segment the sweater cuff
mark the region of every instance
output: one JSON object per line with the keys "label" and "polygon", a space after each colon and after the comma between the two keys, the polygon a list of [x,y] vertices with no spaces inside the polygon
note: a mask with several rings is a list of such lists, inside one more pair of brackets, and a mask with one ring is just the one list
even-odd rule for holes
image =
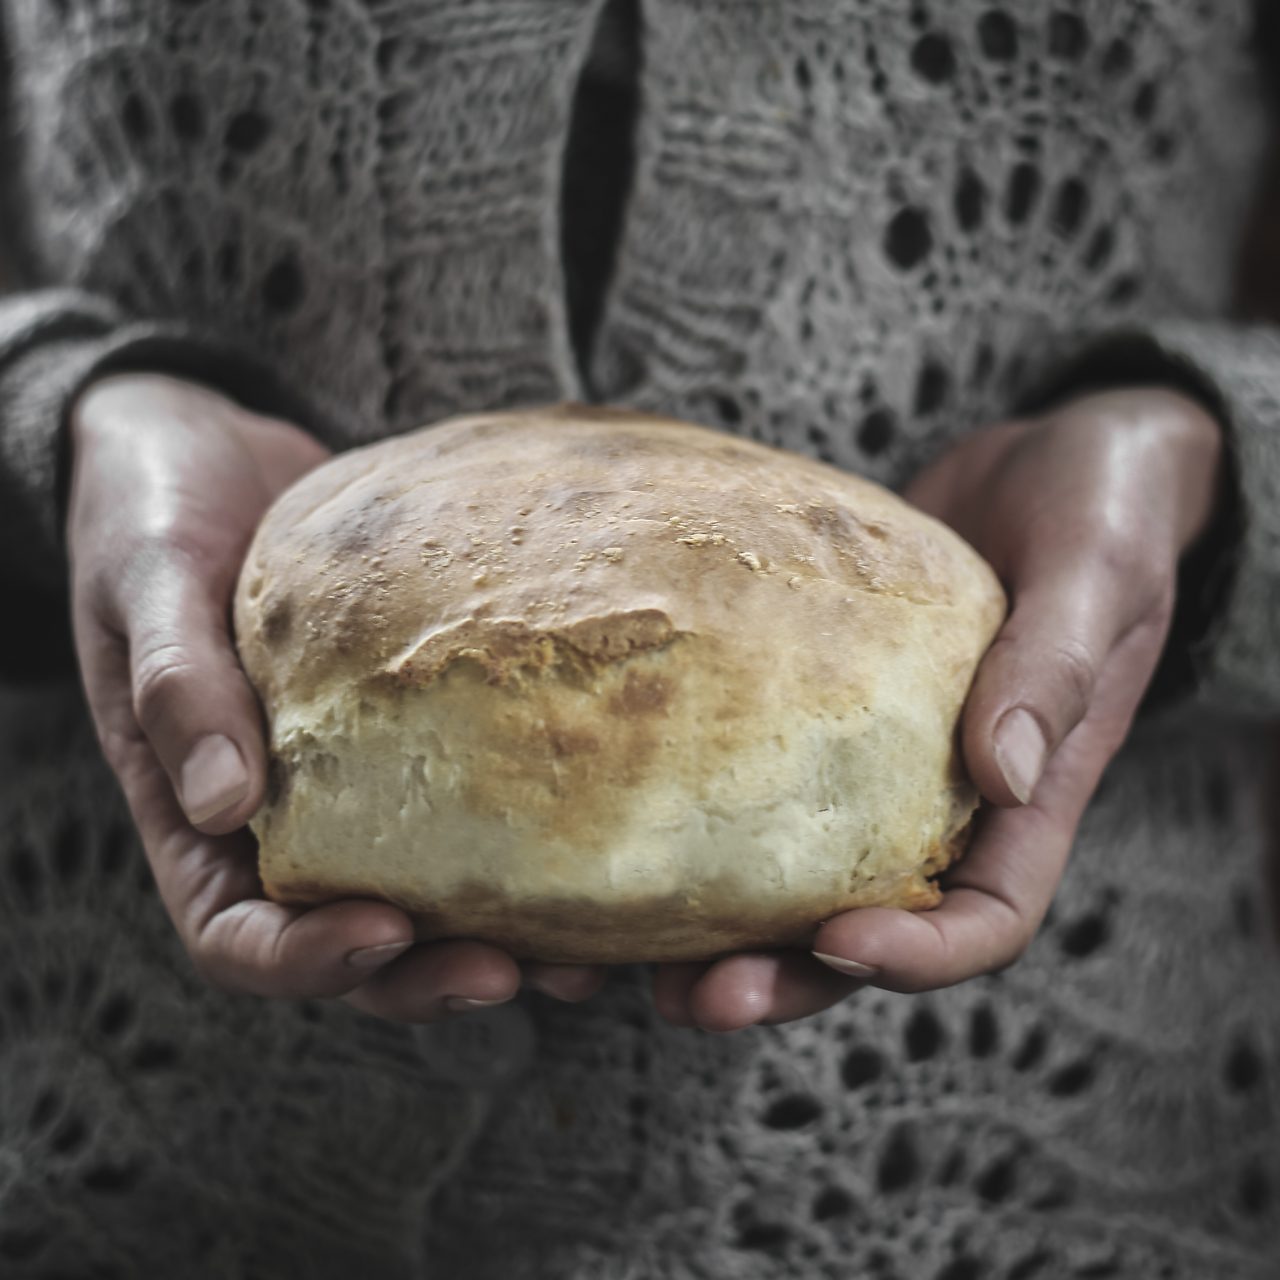
{"label": "sweater cuff", "polygon": [[0,580],[27,595],[61,596],[66,565],[62,529],[68,471],[67,419],[76,397],[92,381],[109,373],[129,371],[164,373],[205,384],[258,413],[288,419],[331,444],[335,432],[316,407],[282,381],[270,366],[223,336],[178,321],[139,321],[126,318],[110,301],[71,289],[54,289],[0,298]]}
{"label": "sweater cuff", "polygon": [[1178,601],[1169,642],[1153,685],[1154,701],[1166,702],[1188,696],[1227,711],[1262,717],[1280,714],[1280,330],[1208,321],[1167,321],[1101,335],[1077,346],[1074,354],[1031,383],[1035,390],[1018,408],[1032,413],[1064,398],[1089,391],[1126,386],[1157,385],[1177,389],[1202,402],[1224,427],[1224,477],[1218,507],[1209,530],[1185,556],[1180,570]]}

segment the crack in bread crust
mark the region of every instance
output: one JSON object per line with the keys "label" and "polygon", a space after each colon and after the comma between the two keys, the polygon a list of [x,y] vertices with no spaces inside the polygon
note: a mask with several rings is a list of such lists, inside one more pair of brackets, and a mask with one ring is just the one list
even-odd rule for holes
{"label": "crack in bread crust", "polygon": [[431,681],[456,660],[470,660],[481,666],[490,682],[505,685],[516,671],[539,671],[571,660],[588,669],[625,659],[635,653],[665,647],[679,636],[669,617],[659,609],[641,609],[588,617],[565,627],[538,629],[518,618],[486,619],[468,618],[448,628],[424,635],[388,665],[385,672],[401,680],[422,685]]}

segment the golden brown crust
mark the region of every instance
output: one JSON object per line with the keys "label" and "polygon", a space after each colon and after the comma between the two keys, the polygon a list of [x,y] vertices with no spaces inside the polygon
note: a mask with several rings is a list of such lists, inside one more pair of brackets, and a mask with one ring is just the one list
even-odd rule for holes
{"label": "golden brown crust", "polygon": [[267,514],[247,560],[236,597],[236,631],[245,667],[266,703],[280,786],[258,822],[268,891],[298,902],[363,890],[405,903],[426,935],[466,933],[549,959],[689,958],[744,946],[791,945],[833,911],[874,901],[922,908],[938,896],[927,878],[947,864],[977,798],[959,770],[954,726],[976,664],[1004,614],[1004,597],[988,566],[953,533],[874,484],[795,455],[672,420],[576,406],[458,419],[341,456],[296,484]]}
{"label": "golden brown crust", "polygon": [[[273,507],[252,547],[236,601],[245,661],[273,690],[279,670],[289,672],[290,697],[330,680],[365,681],[373,655],[389,670],[417,651],[437,652],[458,629],[479,626],[495,642],[503,624],[540,631],[594,628],[614,644],[625,643],[622,618],[663,615],[671,628],[736,621],[725,600],[751,586],[751,616],[762,640],[808,636],[832,623],[830,602],[805,590],[814,585],[943,606],[982,589],[1003,604],[989,571],[956,536],[877,485],[800,456],[672,420],[568,405],[534,412],[463,417],[339,456],[292,487]],[[828,656],[815,645],[813,675],[822,681]],[[729,506],[725,475],[737,476]],[[313,643],[317,629],[329,635],[330,644]]]}

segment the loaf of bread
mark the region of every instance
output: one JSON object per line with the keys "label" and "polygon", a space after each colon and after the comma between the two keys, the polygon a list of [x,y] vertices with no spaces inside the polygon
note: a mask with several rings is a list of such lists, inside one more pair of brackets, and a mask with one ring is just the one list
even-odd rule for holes
{"label": "loaf of bread", "polygon": [[239,651],[270,722],[270,794],[254,821],[265,891],[278,901],[310,903],[350,895],[386,898],[413,913],[421,936],[487,939],[523,959],[610,963],[702,959],[737,949],[805,945],[826,917],[861,905],[933,906],[939,894],[931,879],[960,853],[977,797],[958,756],[957,721],[977,664],[1006,613],[1004,595],[990,567],[954,533],[879,486],[815,461],[683,422],[576,405],[460,418],[341,455],[295,484],[268,512],[250,549],[234,603]]}

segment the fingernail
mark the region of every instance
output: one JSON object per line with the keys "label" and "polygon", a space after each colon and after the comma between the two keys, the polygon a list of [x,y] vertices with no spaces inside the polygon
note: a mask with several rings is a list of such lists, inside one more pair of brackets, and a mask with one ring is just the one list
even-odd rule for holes
{"label": "fingernail", "polygon": [[199,740],[182,765],[180,780],[181,801],[190,823],[199,824],[223,812],[243,800],[249,789],[249,779],[246,767],[235,744],[224,735],[210,735]]}
{"label": "fingernail", "polygon": [[877,968],[852,960],[814,951],[812,955],[826,965],[842,973],[861,978],[868,978],[880,972]]}
{"label": "fingernail", "polygon": [[994,736],[994,751],[996,762],[1007,785],[1021,803],[1028,804],[1044,768],[1048,750],[1046,739],[1036,718],[1024,708],[1014,708],[1003,715],[996,728]]}
{"label": "fingernail", "polygon": [[383,965],[401,954],[414,944],[410,941],[388,943],[354,950],[346,955],[346,963],[353,968],[369,969]]}
{"label": "fingernail", "polygon": [[453,1012],[464,1013],[472,1010],[500,1005],[508,1002],[509,997],[485,1000],[460,997],[447,997],[444,1001],[445,1007]]}

